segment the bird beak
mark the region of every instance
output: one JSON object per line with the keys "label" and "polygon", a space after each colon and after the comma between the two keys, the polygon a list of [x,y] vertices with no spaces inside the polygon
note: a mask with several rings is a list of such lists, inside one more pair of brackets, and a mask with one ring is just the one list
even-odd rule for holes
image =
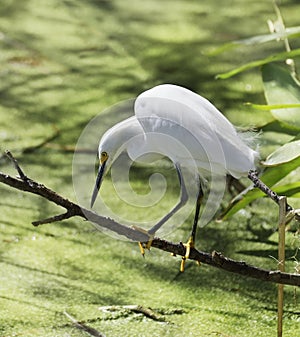
{"label": "bird beak", "polygon": [[100,164],[97,176],[96,181],[93,192],[91,200],[91,208],[92,208],[94,204],[98,194],[102,181],[102,179],[104,175],[106,163],[106,160],[102,161],[100,159]]}

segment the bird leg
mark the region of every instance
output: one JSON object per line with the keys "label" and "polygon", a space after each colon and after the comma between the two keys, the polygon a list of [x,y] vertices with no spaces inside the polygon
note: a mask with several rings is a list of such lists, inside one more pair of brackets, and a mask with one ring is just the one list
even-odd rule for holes
{"label": "bird leg", "polygon": [[145,253],[145,249],[146,249],[150,250],[152,243],[152,242],[154,238],[154,234],[151,234],[146,230],[142,228],[137,226],[133,226],[134,229],[147,235],[148,235],[148,241],[146,242],[138,242],[139,248],[142,255],[144,258]]}
{"label": "bird leg", "polygon": [[170,219],[177,211],[185,205],[188,199],[188,196],[184,180],[182,174],[179,164],[175,164],[175,166],[177,173],[179,181],[180,187],[181,192],[179,201],[170,212],[166,215],[155,225],[147,232],[151,235],[154,235],[156,231],[160,229],[164,223]]}
{"label": "bird leg", "polygon": [[[196,208],[195,213],[194,220],[190,237],[188,241],[184,246],[186,247],[186,252],[184,256],[182,256],[182,259],[180,269],[181,272],[184,272],[185,264],[186,259],[188,259],[190,254],[190,250],[195,247],[195,243],[196,233],[198,222],[201,204],[203,199],[204,194],[203,191],[200,180],[199,181],[199,189],[196,202]],[[199,260],[198,263],[199,265]]]}
{"label": "bird leg", "polygon": [[136,229],[141,231],[149,235],[149,239],[146,243],[139,242],[139,245],[142,255],[146,254],[144,248],[149,249],[150,249],[154,236],[157,230],[159,230],[165,222],[169,220],[177,211],[185,205],[188,199],[188,195],[182,174],[180,166],[177,162],[175,166],[179,181],[181,193],[180,194],[180,199],[178,203],[173,207],[170,212],[166,215],[156,224],[148,231],[145,231],[144,229],[137,227],[135,227]]}

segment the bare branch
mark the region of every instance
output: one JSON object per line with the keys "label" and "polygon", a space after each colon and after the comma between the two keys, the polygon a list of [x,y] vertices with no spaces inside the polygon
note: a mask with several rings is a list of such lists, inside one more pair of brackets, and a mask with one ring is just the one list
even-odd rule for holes
{"label": "bare branch", "polygon": [[[276,192],[272,190],[266,185],[258,178],[258,174],[256,171],[252,170],[250,170],[248,174],[248,178],[253,182],[254,186],[258,188],[263,192],[275,202],[279,205],[279,197]],[[286,211],[290,211],[294,209],[289,205],[287,203],[286,207]]]}
{"label": "bare branch", "polygon": [[[98,308],[98,311],[99,310],[106,313],[109,312],[124,312],[141,314],[148,318],[149,318],[155,321],[162,322],[166,322],[166,320],[163,314],[159,313],[148,307],[146,307],[139,305],[126,305],[118,306],[112,305],[114,306],[103,306]],[[176,311],[177,315],[180,311],[181,313],[183,312],[178,310]]]}
{"label": "bare branch", "polygon": [[52,141],[58,137],[60,133],[60,131],[53,126],[54,132],[54,133],[43,140],[38,144],[24,148],[22,151],[25,154],[34,152],[34,151],[43,147],[47,145],[48,145],[48,143]]}
{"label": "bare branch", "polygon": [[[101,216],[61,196],[54,191],[39,183],[27,177],[18,164],[15,158],[9,152],[9,156],[12,160],[21,178],[15,178],[9,175],[0,172],[0,182],[16,189],[38,195],[66,209],[65,213],[46,219],[32,222],[36,226],[47,223],[59,221],[75,216],[78,216],[94,223],[96,227],[108,229],[118,234],[127,238],[132,241],[141,242],[146,242],[150,239],[146,232],[139,231],[136,227],[129,227],[121,224],[110,218]],[[300,274],[295,274],[285,273],[278,271],[272,271],[252,266],[244,262],[235,260],[228,258],[217,252],[211,254],[191,248],[189,259],[194,260],[234,273],[258,279],[265,281],[296,286],[300,286]],[[152,242],[152,247],[178,255],[184,256],[186,248],[182,243],[174,243],[155,237]]]}
{"label": "bare branch", "polygon": [[13,156],[10,151],[6,151],[5,153],[7,157],[11,160],[21,179],[24,181],[28,179],[27,177],[22,170],[19,165],[17,161]]}
{"label": "bare branch", "polygon": [[80,330],[84,331],[90,335],[96,337],[104,337],[106,336],[97,330],[89,326],[82,322],[76,320],[75,318],[65,311],[64,312],[65,316],[71,321],[74,326]]}
{"label": "bare branch", "polygon": [[52,217],[41,220],[34,221],[33,220],[32,225],[37,227],[37,226],[45,224],[50,223],[56,222],[68,219],[74,216],[75,215],[71,212],[68,211],[64,213],[59,215],[53,216]]}

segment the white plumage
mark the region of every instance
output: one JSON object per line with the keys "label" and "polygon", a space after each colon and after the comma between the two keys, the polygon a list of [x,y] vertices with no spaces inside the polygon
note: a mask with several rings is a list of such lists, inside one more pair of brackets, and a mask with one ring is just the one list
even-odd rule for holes
{"label": "white plumage", "polygon": [[135,115],[115,125],[104,134],[99,144],[99,157],[103,151],[108,154],[107,169],[122,151],[127,151],[133,161],[147,152],[149,154],[139,159],[145,161],[151,161],[159,157],[150,155],[150,152],[168,156],[173,162],[188,167],[193,159],[199,169],[219,174],[230,174],[236,178],[246,175],[250,170],[255,168],[255,162],[258,157],[258,153],[247,145],[235,128],[225,117],[221,112],[206,99],[187,89],[175,85],[163,84],[141,93],[137,98],[134,107]]}

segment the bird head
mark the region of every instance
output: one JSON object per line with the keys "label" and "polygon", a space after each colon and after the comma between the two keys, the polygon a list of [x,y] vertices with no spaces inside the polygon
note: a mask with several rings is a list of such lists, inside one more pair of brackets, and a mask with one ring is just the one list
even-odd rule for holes
{"label": "bird head", "polygon": [[115,125],[110,129],[105,132],[101,139],[98,150],[99,158],[99,167],[95,184],[91,200],[91,208],[94,204],[97,196],[104,176],[109,170],[114,161],[119,157],[122,152],[128,150],[128,141],[133,138],[137,135],[143,133],[142,128],[135,117],[131,117]]}
{"label": "bird head", "polygon": [[98,149],[99,166],[91,200],[91,208],[94,205],[104,177],[109,170],[114,160],[119,156],[121,148],[120,144],[117,140],[121,138],[117,135],[115,131],[115,126],[105,132],[100,141]]}

